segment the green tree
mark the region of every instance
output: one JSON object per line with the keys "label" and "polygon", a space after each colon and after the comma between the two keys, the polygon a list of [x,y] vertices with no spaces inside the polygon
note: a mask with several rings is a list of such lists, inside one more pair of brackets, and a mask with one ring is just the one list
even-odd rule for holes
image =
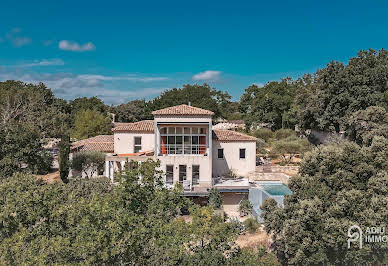
{"label": "green tree", "polygon": [[270,123],[274,130],[284,127],[289,128],[294,128],[295,124],[293,124],[292,115],[295,112],[291,112],[292,105],[293,105],[296,92],[296,87],[293,81],[289,78],[284,78],[280,82],[274,81],[268,83],[262,87],[256,85],[252,85],[245,89],[244,93],[241,97],[240,102],[240,112],[244,114],[244,118],[248,126],[250,125],[262,123]]}
{"label": "green tree", "polygon": [[24,83],[20,81],[14,81],[10,80],[5,82],[0,82],[0,125],[6,131],[17,123],[29,127],[35,127],[40,133],[43,138],[60,136],[65,128],[68,128],[68,118],[66,102],[62,100],[55,98],[51,90],[46,87],[43,83],[37,85]]}
{"label": "green tree", "polygon": [[252,204],[248,199],[243,199],[239,204],[239,211],[241,216],[246,216],[252,214],[253,205]]}
{"label": "green tree", "polygon": [[73,137],[79,140],[88,138],[93,137],[98,135],[111,134],[112,123],[110,118],[97,111],[93,110],[81,110],[76,116],[74,126],[72,130],[72,137]]}
{"label": "green tree", "polygon": [[309,75],[305,76],[297,82],[298,91],[296,99],[297,111],[301,127],[307,129],[314,129],[339,132],[345,129],[347,121],[354,112],[365,109],[370,106],[381,106],[387,110],[388,106],[388,92],[387,88],[388,74],[385,70],[388,63],[388,52],[382,49],[378,52],[371,49],[368,51],[360,51],[357,57],[351,58],[346,66],[339,62],[331,62],[324,68],[316,72],[313,76]]}
{"label": "green tree", "polygon": [[384,108],[375,106],[371,106],[363,110],[358,111],[352,114],[346,125],[346,134],[350,140],[354,141],[360,145],[370,145],[374,136],[384,136],[388,138],[388,112]]}
{"label": "green tree", "polygon": [[101,172],[103,170],[105,162],[105,154],[101,152],[93,151],[87,151],[83,152],[80,152],[74,153],[73,158],[71,164],[72,169],[83,174],[88,179],[94,176],[94,174]]}
{"label": "green tree", "polygon": [[28,171],[37,174],[46,174],[51,168],[53,158],[51,154],[45,151],[42,147],[42,143],[40,133],[36,128],[32,128],[16,124],[12,127],[4,128],[0,128],[0,177],[8,177],[17,172]]}
{"label": "green tree", "polygon": [[110,108],[110,112],[114,114],[115,116],[115,122],[135,122],[143,120],[152,119],[153,119],[153,117],[151,113],[152,111],[150,107],[150,104],[144,100],[134,100],[125,104],[121,104],[117,106],[114,106]]}
{"label": "green tree", "polygon": [[63,135],[59,144],[59,150],[58,159],[60,176],[61,180],[65,183],[69,182],[68,181],[68,179],[70,164],[69,160],[70,148],[70,139],[69,135]]}
{"label": "green tree", "polygon": [[388,141],[385,137],[374,137],[371,145],[362,147],[352,142],[346,142],[318,147],[306,155],[300,167],[299,174],[291,178],[289,184],[292,194],[284,198],[284,208],[278,206],[274,200],[266,200],[262,206],[265,229],[269,233],[273,234],[274,244],[285,265],[352,265],[383,264],[387,262],[387,252],[381,243],[364,243],[362,250],[357,246],[347,247],[347,233],[349,226],[358,225],[362,228],[377,226],[387,227],[388,215],[386,208],[388,201]]}
{"label": "green tree", "polygon": [[208,200],[209,206],[213,207],[215,209],[220,209],[222,206],[222,196],[218,189],[214,188],[211,188],[209,192],[209,196]]}
{"label": "green tree", "polygon": [[189,208],[192,204],[182,194],[181,188],[168,189],[163,186],[163,173],[158,170],[159,163],[149,160],[140,164],[134,163],[132,169],[127,168],[119,174],[119,184],[112,186],[107,179],[73,180],[66,184],[59,182],[48,184],[30,175],[15,175],[0,182],[0,265],[17,264],[50,264],[73,265],[85,264],[112,265],[122,264],[151,265],[218,265],[223,264],[232,265],[239,263],[250,265],[267,265],[268,261],[276,262],[274,256],[261,249],[257,251],[247,251],[237,248],[235,243],[238,233],[236,223],[226,223],[209,207],[198,207],[190,208],[193,220],[187,223],[182,219],[177,219],[181,208]]}

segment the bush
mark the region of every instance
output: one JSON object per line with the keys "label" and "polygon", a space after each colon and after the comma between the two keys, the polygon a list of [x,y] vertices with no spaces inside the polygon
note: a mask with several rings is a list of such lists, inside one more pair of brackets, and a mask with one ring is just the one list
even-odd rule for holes
{"label": "bush", "polygon": [[244,199],[240,202],[239,207],[239,211],[241,216],[246,216],[251,214],[252,213],[252,209],[253,207],[251,202],[247,199]]}
{"label": "bush", "polygon": [[294,130],[288,129],[280,129],[276,131],[275,130],[274,137],[278,140],[285,139],[291,137],[296,137],[296,132]]}
{"label": "bush", "polygon": [[105,154],[100,152],[90,151],[86,152],[79,152],[74,154],[71,164],[73,170],[84,173],[87,179],[88,178],[93,177],[93,175],[97,172],[102,170],[104,166],[105,160]]}
{"label": "bush", "polygon": [[243,222],[246,232],[247,230],[250,233],[255,233],[259,227],[259,223],[258,223],[256,218],[251,217],[247,219]]}
{"label": "bush", "polygon": [[215,188],[212,188],[209,193],[209,197],[208,202],[209,206],[213,207],[214,209],[218,209],[222,207],[222,196],[220,192]]}
{"label": "bush", "polygon": [[263,139],[266,142],[268,142],[268,140],[274,137],[274,132],[269,129],[265,128],[262,128],[254,130],[253,135],[257,138]]}

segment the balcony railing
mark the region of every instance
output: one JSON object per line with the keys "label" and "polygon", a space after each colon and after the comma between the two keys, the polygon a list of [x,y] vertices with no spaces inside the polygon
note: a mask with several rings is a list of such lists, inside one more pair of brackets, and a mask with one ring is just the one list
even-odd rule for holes
{"label": "balcony railing", "polygon": [[204,154],[206,153],[207,145],[205,144],[188,144],[186,145],[182,144],[169,144],[165,145],[162,145],[160,149],[160,153],[163,154],[180,154],[195,155]]}

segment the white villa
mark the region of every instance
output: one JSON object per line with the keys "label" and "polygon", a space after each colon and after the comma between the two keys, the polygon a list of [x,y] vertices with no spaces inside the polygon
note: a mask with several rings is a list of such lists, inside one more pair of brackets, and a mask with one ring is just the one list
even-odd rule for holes
{"label": "white villa", "polygon": [[256,138],[238,132],[226,130],[212,130],[212,117],[214,113],[208,110],[186,105],[179,105],[158,110],[153,112],[154,120],[146,120],[133,123],[115,123],[113,130],[113,153],[106,156],[105,175],[113,180],[116,171],[123,169],[126,161],[144,161],[149,158],[160,160],[161,168],[166,174],[166,184],[173,185],[178,182],[184,185],[185,190],[194,191],[204,191],[213,186],[217,178],[233,171],[235,175],[245,177],[251,172],[255,171]]}
{"label": "white villa", "polygon": [[[100,151],[106,154],[105,169],[97,174],[108,176],[114,183],[117,172],[124,169],[126,162],[131,161],[143,162],[149,159],[159,160],[161,169],[165,174],[165,186],[171,187],[177,183],[183,184],[184,195],[200,201],[206,200],[210,188],[215,187],[223,194],[223,207],[230,217],[237,216],[239,212],[238,207],[241,200],[248,197],[254,207],[254,216],[260,219],[260,212],[259,207],[265,198],[272,197],[282,205],[283,195],[291,194],[289,190],[283,183],[273,180],[269,182],[248,180],[256,171],[256,138],[233,130],[217,129],[212,129],[212,120],[213,112],[199,108],[186,105],[179,105],[158,110],[153,112],[154,120],[146,120],[133,123],[114,123],[113,135],[102,135],[72,143],[72,152],[85,151]],[[231,172],[238,178],[230,178]]]}

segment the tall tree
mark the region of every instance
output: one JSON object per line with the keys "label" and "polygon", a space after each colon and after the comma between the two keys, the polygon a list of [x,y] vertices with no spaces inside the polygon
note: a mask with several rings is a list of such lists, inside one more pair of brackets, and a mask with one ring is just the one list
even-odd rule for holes
{"label": "tall tree", "polygon": [[339,132],[345,129],[347,121],[354,112],[365,109],[370,106],[379,106],[388,109],[388,73],[386,70],[388,66],[388,52],[383,49],[377,52],[371,49],[368,51],[360,51],[357,57],[350,59],[347,65],[339,62],[331,62],[324,68],[318,71],[312,76],[306,76],[298,81],[297,111],[299,119],[303,128],[316,129]]}
{"label": "tall tree", "polygon": [[109,111],[115,115],[115,122],[135,122],[148,119],[152,119],[153,118],[151,113],[152,111],[150,108],[149,104],[144,100],[135,100],[128,102],[128,103],[110,107]]}
{"label": "tall tree", "polygon": [[98,135],[111,134],[112,123],[111,118],[95,110],[82,110],[77,113],[72,131],[72,137],[73,137],[79,140],[88,138],[93,137]]}
{"label": "tall tree", "polygon": [[31,128],[25,125],[15,124],[10,127],[4,128],[0,127],[0,178],[8,177],[17,172],[27,171],[38,174],[46,174],[51,168],[53,158],[51,154],[43,149],[40,132],[35,128]]}
{"label": "tall tree", "polygon": [[69,182],[68,181],[69,170],[70,164],[69,160],[70,148],[70,136],[66,134],[67,135],[63,135],[59,144],[59,152],[58,159],[60,176],[61,180],[65,183]]}
{"label": "tall tree", "polygon": [[24,83],[20,81],[10,81],[0,82],[0,126],[7,130],[16,123],[21,123],[29,127],[36,127],[41,133],[42,137],[57,137],[61,135],[63,130],[68,122],[68,117],[66,103],[62,100],[55,98],[51,90],[46,87],[43,83],[37,85]]}
{"label": "tall tree", "polygon": [[296,87],[294,83],[290,78],[280,80],[280,82],[274,81],[268,83],[262,87],[260,87],[254,84],[248,87],[245,91],[240,100],[240,112],[244,114],[244,118],[248,126],[257,123],[267,123],[271,124],[273,129],[288,128],[294,128],[295,124],[295,120],[292,115],[293,113],[291,109],[294,102]]}
{"label": "tall tree", "polygon": [[352,114],[346,125],[346,134],[350,140],[354,141],[361,145],[370,145],[374,136],[384,136],[388,139],[388,112],[382,107],[372,106],[362,110],[358,111]]}
{"label": "tall tree", "polygon": [[388,200],[388,139],[378,136],[373,139],[371,146],[365,146],[361,147],[351,142],[346,142],[324,146],[320,146],[306,155],[300,167],[299,174],[291,178],[289,184],[292,194],[284,198],[284,207],[278,207],[275,200],[266,200],[262,205],[264,224],[267,232],[273,234],[274,244],[284,265],[385,265],[388,261],[388,255],[383,243],[365,243],[361,249],[357,246],[353,246],[349,249],[347,245],[348,228],[353,225],[358,225],[364,230],[368,227],[380,226],[387,227],[388,215],[386,208]]}

